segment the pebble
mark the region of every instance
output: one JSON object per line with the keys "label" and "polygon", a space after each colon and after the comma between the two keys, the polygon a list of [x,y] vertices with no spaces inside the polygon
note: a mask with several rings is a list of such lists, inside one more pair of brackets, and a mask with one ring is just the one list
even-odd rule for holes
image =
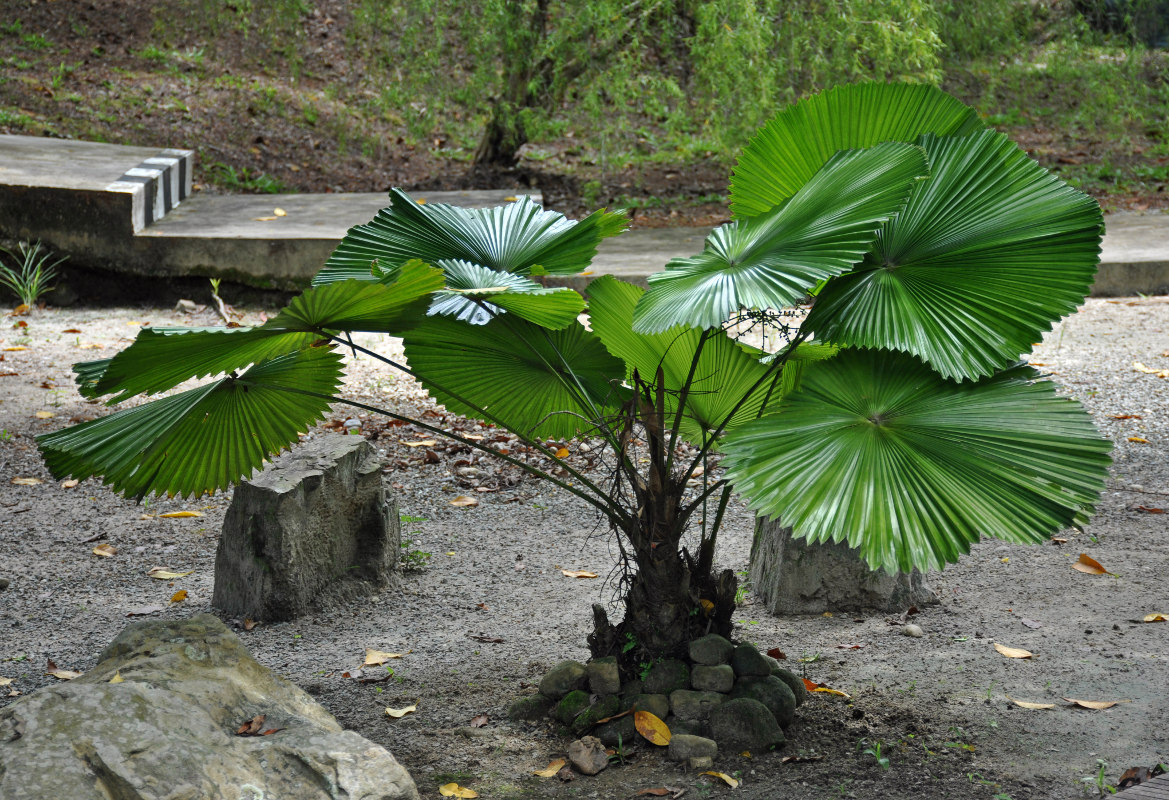
{"label": "pebble", "polygon": [[902,629],[902,634],[909,637],[920,638],[924,636],[924,632],[921,627],[912,623],[908,623]]}

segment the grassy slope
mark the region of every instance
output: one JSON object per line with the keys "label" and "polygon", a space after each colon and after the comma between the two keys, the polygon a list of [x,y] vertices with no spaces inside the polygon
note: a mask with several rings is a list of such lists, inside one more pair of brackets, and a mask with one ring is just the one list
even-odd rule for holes
{"label": "grassy slope", "polygon": [[[676,159],[651,152],[636,136],[598,135],[584,124],[566,126],[581,133],[531,144],[518,170],[483,174],[468,169],[481,109],[423,109],[419,104],[391,105],[379,88],[387,69],[357,58],[347,2],[318,0],[306,16],[285,15],[262,30],[231,16],[195,20],[181,13],[193,0],[153,4],[133,0],[94,12],[75,4],[42,3],[20,7],[0,27],[0,132],[71,137],[144,145],[195,147],[199,154],[197,180],[210,190],[263,191],[382,191],[394,184],[419,189],[538,185],[552,205],[573,214],[602,203],[637,207],[643,225],[712,222],[721,217],[730,156],[677,149]],[[1023,47],[1016,56],[991,55],[947,65],[945,88],[977,106],[990,123],[1009,133],[1037,159],[1099,198],[1106,208],[1166,208],[1169,177],[1169,60],[1164,52],[1050,43]],[[562,110],[571,122],[574,108]]]}

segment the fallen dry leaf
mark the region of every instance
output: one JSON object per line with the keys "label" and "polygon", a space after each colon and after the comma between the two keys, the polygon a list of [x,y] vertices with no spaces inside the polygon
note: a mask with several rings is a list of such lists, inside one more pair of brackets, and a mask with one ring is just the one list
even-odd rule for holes
{"label": "fallen dry leaf", "polygon": [[63,333],[72,334],[80,334],[83,330],[76,328],[69,328],[62,331]]}
{"label": "fallen dry leaf", "polygon": [[778,660],[786,660],[786,655],[783,651],[776,647],[767,650],[767,655]]}
{"label": "fallen dry leaf", "polygon": [[55,417],[55,413],[54,412],[42,410],[35,412],[35,417],[39,419],[47,419]]}
{"label": "fallen dry leaf", "polygon": [[0,676],[0,686],[6,686],[11,684],[14,679]]}
{"label": "fallen dry leaf", "polygon": [[562,447],[556,451],[555,456],[560,459],[566,458],[570,455],[570,451],[566,448]]}
{"label": "fallen dry leaf", "polygon": [[417,708],[417,704],[413,704],[402,708],[386,708],[385,712],[387,716],[397,719],[403,717],[407,714],[416,712]]}
{"label": "fallen dry leaf", "polygon": [[111,557],[116,555],[117,551],[115,547],[107,543],[103,543],[93,548],[92,553],[95,555],[103,557]]}
{"label": "fallen dry leaf", "polygon": [[79,485],[80,481],[76,479],[71,479],[63,481],[60,485],[60,487],[66,489],[74,488]]}
{"label": "fallen dry leaf", "polygon": [[842,691],[834,689],[822,684],[814,682],[806,678],[802,678],[805,688],[810,692],[822,693],[847,698],[851,696]]}
{"label": "fallen dry leaf", "polygon": [[634,722],[635,728],[645,739],[653,744],[660,746],[668,745],[672,737],[670,730],[662,720],[650,712],[639,710],[634,713]]}
{"label": "fallen dry leaf", "polygon": [[116,671],[115,675],[109,680],[109,683],[114,684],[124,682],[124,678],[120,675],[120,671]]}
{"label": "fallen dry leaf", "polygon": [[452,782],[439,787],[439,794],[445,797],[468,798],[475,798],[479,797],[478,793],[471,789]]}
{"label": "fallen dry leaf", "polygon": [[469,724],[471,728],[480,728],[486,726],[489,721],[489,717],[485,714],[479,714],[472,718]]}
{"label": "fallen dry leaf", "polygon": [[3,348],[4,351],[12,352],[17,351],[24,351],[30,349],[25,346],[11,346]]}
{"label": "fallen dry leaf", "polygon": [[265,216],[261,217],[252,218],[256,221],[273,221],[279,218],[276,216]]}
{"label": "fallen dry leaf", "polygon": [[25,303],[21,303],[14,308],[12,312],[10,312],[10,316],[18,316],[26,314],[29,312],[30,308],[29,304]]}
{"label": "fallen dry leaf", "polygon": [[1169,621],[1169,616],[1162,613],[1153,613],[1145,615],[1142,621],[1146,623]]}
{"label": "fallen dry leaf", "polygon": [[170,580],[189,575],[194,571],[178,572],[174,572],[162,567],[157,566],[150,569],[146,574],[152,578],[162,580]]}
{"label": "fallen dry leaf", "polygon": [[169,602],[173,604],[180,603],[186,600],[188,596],[187,590],[179,590],[172,595]]}
{"label": "fallen dry leaf", "polygon": [[598,574],[589,571],[581,570],[566,570],[562,569],[561,571],[564,576],[571,578],[585,578],[589,579],[598,577]]}
{"label": "fallen dry leaf", "polygon": [[1023,708],[1037,710],[1048,710],[1054,708],[1054,703],[1038,703],[1018,700],[1007,696],[1009,700],[1016,705]]}
{"label": "fallen dry leaf", "polygon": [[1149,441],[1145,438],[1137,436],[1130,436],[1132,437],[1127,437],[1127,441],[1135,443],[1149,443]]}
{"label": "fallen dry leaf", "polygon": [[1069,541],[1067,538],[1057,537],[1051,537],[1050,541],[1054,544],[1059,545],[1065,544]]}
{"label": "fallen dry leaf", "polygon": [[1119,701],[1100,701],[1084,700],[1069,698],[1062,698],[1068,702],[1079,707],[1092,710],[1105,710],[1117,705]]}
{"label": "fallen dry leaf", "polygon": [[448,504],[458,507],[471,507],[479,505],[479,500],[476,498],[468,496],[458,496]]}
{"label": "fallen dry leaf", "polygon": [[79,345],[79,349],[104,349],[104,345],[99,343],[87,342]]}
{"label": "fallen dry leaf", "polygon": [[412,448],[425,446],[428,447],[437,445],[437,441],[432,439],[426,439],[428,440],[414,441],[402,441],[399,443]]}
{"label": "fallen dry leaf", "polygon": [[255,621],[249,618],[245,618],[242,624],[245,631],[249,631],[253,630],[256,625]]}
{"label": "fallen dry leaf", "polygon": [[265,719],[265,715],[257,715],[250,720],[246,721],[239,726],[236,733],[237,736],[253,736],[258,735]]}
{"label": "fallen dry leaf", "polygon": [[1143,419],[1142,415],[1128,414],[1122,414],[1118,415],[1109,415],[1111,418],[1119,420],[1136,419]]}
{"label": "fallen dry leaf", "polygon": [[41,479],[33,477],[15,477],[10,480],[10,484],[24,486],[33,486],[43,483]]}
{"label": "fallen dry leaf", "polygon": [[280,208],[274,208],[273,214],[278,217],[282,217],[287,215],[287,213],[284,209]]}
{"label": "fallen dry leaf", "polygon": [[1164,514],[1165,512],[1163,508],[1148,507],[1141,505],[1136,506],[1136,510],[1142,511],[1146,513],[1157,514]]}
{"label": "fallen dry leaf", "polygon": [[160,518],[182,518],[201,517],[204,515],[200,512],[192,511],[176,511],[172,512],[162,513],[157,516]]}
{"label": "fallen dry leaf", "polygon": [[738,787],[739,781],[724,773],[715,771],[705,771],[700,774],[713,776],[721,779],[729,786],[733,789]]}
{"label": "fallen dry leaf", "polygon": [[482,634],[470,635],[470,638],[474,640],[486,643],[494,643],[492,644],[504,643],[504,639],[499,637],[495,637]]}
{"label": "fallen dry leaf", "polygon": [[1169,378],[1169,369],[1152,369],[1139,362],[1133,362],[1133,369],[1138,372],[1146,374],[1151,374],[1161,378]]}
{"label": "fallen dry leaf", "polygon": [[401,659],[404,655],[397,653],[384,652],[371,649],[366,649],[366,653],[365,660],[362,665],[363,667],[372,666],[379,666],[392,659]]}
{"label": "fallen dry leaf", "polygon": [[1070,566],[1074,569],[1089,574],[1097,575],[1110,574],[1100,563],[1085,554],[1081,553],[1078,560]]}
{"label": "fallen dry leaf", "polygon": [[60,668],[49,658],[47,665],[45,674],[63,680],[70,680],[79,677],[84,673]]}
{"label": "fallen dry leaf", "polygon": [[999,653],[1006,657],[1020,659],[1032,658],[1034,654],[1024,649],[1008,647],[995,642],[994,647]]}
{"label": "fallen dry leaf", "polygon": [[562,758],[551,761],[545,769],[536,771],[533,771],[533,774],[539,777],[547,778],[554,777],[566,764],[566,760]]}

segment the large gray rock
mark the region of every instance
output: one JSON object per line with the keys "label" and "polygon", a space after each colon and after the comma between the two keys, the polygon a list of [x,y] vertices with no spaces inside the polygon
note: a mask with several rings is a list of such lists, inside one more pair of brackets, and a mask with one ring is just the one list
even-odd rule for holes
{"label": "large gray rock", "polygon": [[765,751],[785,744],[785,737],[773,714],[759,701],[748,698],[736,698],[727,701],[713,711],[710,718],[711,735],[721,750],[735,752],[746,750],[754,752]]}
{"label": "large gray rock", "polygon": [[[65,798],[72,800],[197,800],[201,798],[281,798],[285,800],[414,800],[419,797],[412,779],[388,751],[343,728],[307,694],[254,661],[237,636],[211,615],[201,615],[185,621],[150,621],[131,624],[103,652],[96,667],[79,678],[40,690],[0,710],[0,797],[10,800]],[[238,727],[263,714],[262,730],[279,729],[268,736],[238,736]]]}
{"label": "large gray rock", "polygon": [[772,713],[781,728],[787,728],[793,720],[796,704],[794,692],[782,679],[774,675],[763,677],[743,677],[738,680],[730,694],[731,698],[745,697],[757,700],[766,706]]}
{"label": "large gray rock", "polygon": [[561,662],[552,668],[541,680],[539,687],[540,693],[554,700],[558,700],[574,690],[580,689],[585,685],[588,673],[586,665],[573,660],[567,660]]}
{"label": "large gray rock", "polygon": [[385,493],[378,454],[362,437],[326,433],[280,456],[253,480],[239,484],[225,518],[216,558],[212,604],[230,615],[268,621],[293,619],[329,602],[361,596],[392,582],[401,544],[397,506]]}
{"label": "large gray rock", "polygon": [[910,607],[936,604],[938,600],[920,572],[890,574],[871,570],[854,549],[843,543],[814,544],[791,536],[791,529],[782,526],[778,521],[758,518],[756,522],[755,536],[751,554],[750,577],[752,591],[772,614],[820,613],[830,611],[872,608],[888,612],[903,611]]}

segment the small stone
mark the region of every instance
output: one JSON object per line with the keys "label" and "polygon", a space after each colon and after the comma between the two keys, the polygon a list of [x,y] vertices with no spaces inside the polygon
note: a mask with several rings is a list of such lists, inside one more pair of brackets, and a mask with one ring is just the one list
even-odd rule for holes
{"label": "small stone", "polygon": [[653,665],[647,673],[644,680],[644,692],[651,694],[669,694],[678,689],[686,689],[690,684],[690,673],[689,668],[683,661],[668,659]]}
{"label": "small stone", "polygon": [[507,712],[508,718],[514,721],[538,721],[547,715],[554,704],[553,700],[540,694],[517,697],[509,706]]}
{"label": "small stone", "polygon": [[641,694],[634,698],[630,706],[633,711],[646,711],[663,720],[667,717],[670,711],[670,703],[669,696],[662,694]]}
{"label": "small stone", "polygon": [[771,668],[766,659],[754,646],[744,643],[734,648],[731,658],[731,664],[737,676],[754,676],[763,677],[771,674]]}
{"label": "small stone", "polygon": [[713,738],[721,749],[732,752],[747,750],[754,752],[762,752],[786,743],[784,735],[771,711],[759,701],[746,697],[727,700],[711,713],[710,721]]}
{"label": "small stone", "polygon": [[718,747],[715,741],[704,737],[685,734],[672,735],[668,748],[668,759],[675,761],[685,761],[691,758],[700,757],[712,758],[717,755]]}
{"label": "small stone", "polygon": [[570,724],[572,731],[577,734],[581,733],[597,724],[601,720],[616,715],[620,708],[620,698],[616,695],[609,695],[600,698],[589,708],[575,717]]}
{"label": "small stone", "polygon": [[589,694],[581,690],[573,690],[562,698],[553,710],[553,717],[565,725],[570,725],[578,715],[590,706]]}
{"label": "small stone", "polygon": [[694,689],[700,691],[729,692],[734,684],[735,676],[733,668],[727,664],[712,665],[695,665],[691,673],[691,684]]}
{"label": "small stone", "polygon": [[781,667],[773,670],[772,674],[781,680],[792,690],[795,700],[795,707],[798,709],[804,702],[807,698],[808,692],[807,688],[802,679],[791,671]]}
{"label": "small stone", "polygon": [[633,715],[628,715],[602,724],[596,728],[594,734],[608,747],[627,746],[636,740],[637,734]]}
{"label": "small stone", "polygon": [[569,744],[567,753],[571,763],[581,773],[587,775],[594,775],[605,769],[609,763],[604,744],[595,736],[586,736]]}
{"label": "small stone", "polygon": [[713,710],[726,700],[726,695],[715,692],[708,692],[679,689],[669,694],[671,711],[677,717],[681,719],[707,719]]}
{"label": "small stone", "polygon": [[552,668],[541,681],[539,688],[540,693],[555,700],[559,700],[572,691],[584,687],[587,676],[587,667],[582,663],[570,660],[566,660]]}
{"label": "small stone", "polygon": [[689,642],[689,656],[694,663],[704,665],[715,665],[724,664],[730,661],[734,646],[730,641],[717,634],[710,634]]}
{"label": "small stone", "polygon": [[10,580],[6,578],[0,578],[0,591],[6,590],[10,585]]}
{"label": "small stone", "polygon": [[615,695],[620,692],[621,684],[617,660],[615,656],[593,659],[587,666],[589,688],[592,693],[598,695]]}
{"label": "small stone", "polygon": [[181,299],[177,301],[174,310],[189,313],[195,312],[198,308],[196,303],[187,299]]}
{"label": "small stone", "polygon": [[788,727],[792,722],[796,705],[794,694],[788,685],[777,676],[769,675],[765,677],[751,676],[743,677],[738,680],[730,694],[731,698],[748,697],[759,701],[769,709],[782,729]]}
{"label": "small stone", "polygon": [[688,767],[693,770],[710,770],[713,766],[713,758],[706,756],[688,758]]}
{"label": "small stone", "polygon": [[921,627],[913,623],[909,623],[904,626],[901,631],[903,635],[915,638],[920,638],[924,636],[924,632]]}

